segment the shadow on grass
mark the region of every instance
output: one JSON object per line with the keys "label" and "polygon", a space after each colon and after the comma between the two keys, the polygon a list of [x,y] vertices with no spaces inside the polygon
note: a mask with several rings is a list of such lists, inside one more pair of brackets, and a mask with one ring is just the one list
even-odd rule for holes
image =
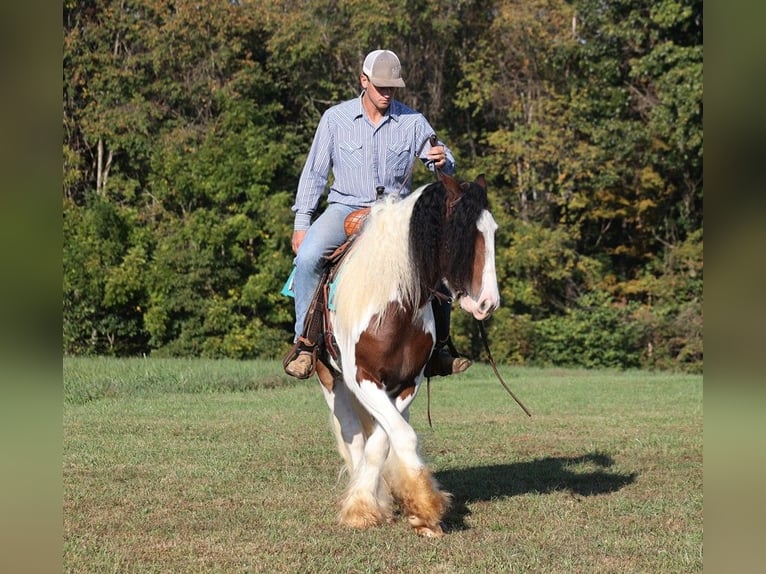
{"label": "shadow on grass", "polygon": [[606,470],[615,463],[610,455],[596,452],[574,457],[549,457],[523,462],[442,471],[434,474],[443,489],[453,494],[452,507],[445,519],[448,530],[463,530],[468,528],[464,519],[472,513],[467,506],[474,502],[527,494],[543,494],[557,492],[568,492],[575,496],[592,496],[614,492],[635,481],[637,474],[611,473]]}

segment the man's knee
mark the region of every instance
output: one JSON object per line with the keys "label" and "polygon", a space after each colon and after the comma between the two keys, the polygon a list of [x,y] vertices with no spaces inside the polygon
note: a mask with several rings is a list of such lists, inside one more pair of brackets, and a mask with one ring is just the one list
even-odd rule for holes
{"label": "man's knee", "polygon": [[305,246],[305,242],[299,250],[294,261],[296,267],[302,272],[308,272],[317,273],[321,270],[323,255],[322,251],[309,246]]}

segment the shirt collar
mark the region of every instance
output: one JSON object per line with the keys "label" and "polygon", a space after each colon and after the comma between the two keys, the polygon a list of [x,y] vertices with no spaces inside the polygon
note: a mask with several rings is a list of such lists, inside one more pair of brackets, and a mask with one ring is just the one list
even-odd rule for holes
{"label": "shirt collar", "polygon": [[[400,103],[394,99],[391,103],[387,112],[387,114],[390,118],[390,119],[398,122],[400,114]],[[358,119],[364,117],[364,111],[362,101],[362,97],[364,92],[362,91],[357,99],[357,111],[353,119]]]}

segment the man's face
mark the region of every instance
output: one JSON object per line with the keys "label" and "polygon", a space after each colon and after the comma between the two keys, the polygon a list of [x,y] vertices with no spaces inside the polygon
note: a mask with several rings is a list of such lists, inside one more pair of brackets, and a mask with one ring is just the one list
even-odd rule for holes
{"label": "man's face", "polygon": [[376,87],[364,73],[361,77],[361,85],[374,105],[379,109],[387,109],[394,98],[397,87]]}

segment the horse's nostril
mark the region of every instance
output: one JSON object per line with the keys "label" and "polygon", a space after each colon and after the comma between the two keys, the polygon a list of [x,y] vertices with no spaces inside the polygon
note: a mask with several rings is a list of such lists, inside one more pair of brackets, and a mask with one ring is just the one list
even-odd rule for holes
{"label": "horse's nostril", "polygon": [[479,312],[487,316],[491,314],[496,310],[498,305],[493,301],[489,299],[486,299],[480,302],[479,308]]}

